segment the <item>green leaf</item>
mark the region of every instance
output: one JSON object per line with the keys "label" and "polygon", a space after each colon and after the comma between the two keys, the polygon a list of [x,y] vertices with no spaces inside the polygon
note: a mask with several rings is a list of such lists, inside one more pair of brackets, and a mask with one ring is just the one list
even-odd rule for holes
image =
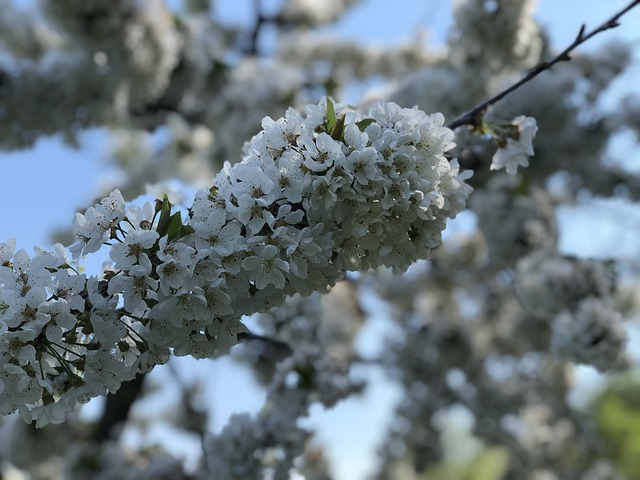
{"label": "green leaf", "polygon": [[183,227],[182,222],[181,216],[181,212],[178,211],[170,217],[170,219],[167,230],[167,235],[170,241],[176,240],[176,239],[180,238],[181,228]]}
{"label": "green leaf", "polygon": [[327,120],[325,124],[325,130],[328,132],[332,132],[336,125],[337,121],[333,103],[329,97],[325,97],[327,105]]}
{"label": "green leaf", "polygon": [[156,230],[160,237],[166,235],[168,229],[170,224],[171,218],[171,204],[168,199],[168,195],[164,194],[160,217],[158,223]]}
{"label": "green leaf", "polygon": [[370,124],[375,123],[375,119],[364,119],[362,120],[356,123],[356,124],[362,133]]}
{"label": "green leaf", "polygon": [[329,135],[335,140],[342,141],[344,136],[344,131],[345,115],[342,115],[337,121],[333,128],[334,129],[329,130]]}
{"label": "green leaf", "polygon": [[195,232],[194,228],[189,225],[182,225],[180,232],[180,237],[178,238],[182,238]]}

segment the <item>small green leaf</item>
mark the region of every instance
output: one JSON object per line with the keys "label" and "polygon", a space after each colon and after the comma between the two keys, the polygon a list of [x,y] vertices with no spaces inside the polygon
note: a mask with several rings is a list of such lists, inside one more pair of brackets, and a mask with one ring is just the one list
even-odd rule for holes
{"label": "small green leaf", "polygon": [[165,194],[163,199],[160,216],[156,230],[160,237],[166,235],[171,219],[171,204],[168,199],[168,196]]}
{"label": "small green leaf", "polygon": [[169,239],[172,241],[180,238],[181,228],[183,227],[182,222],[181,216],[181,212],[178,211],[170,217],[170,221],[166,232]]}
{"label": "small green leaf", "polygon": [[194,228],[189,225],[182,225],[180,232],[180,237],[178,238],[182,238],[195,232]]}
{"label": "small green leaf", "polygon": [[327,120],[325,124],[325,128],[327,132],[332,132],[337,122],[333,103],[329,97],[326,97],[327,109]]}
{"label": "small green leaf", "polygon": [[343,114],[337,121],[333,128],[329,131],[329,135],[335,140],[342,141],[344,138],[344,129],[345,117]]}
{"label": "small green leaf", "polygon": [[362,120],[356,123],[356,124],[362,133],[370,124],[375,123],[375,119],[364,119]]}

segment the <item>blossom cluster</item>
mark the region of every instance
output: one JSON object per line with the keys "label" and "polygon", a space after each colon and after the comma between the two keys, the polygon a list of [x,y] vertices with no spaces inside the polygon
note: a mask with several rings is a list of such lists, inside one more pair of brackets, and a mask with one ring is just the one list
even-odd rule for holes
{"label": "blossom cluster", "polygon": [[[376,276],[375,283],[382,298],[391,302],[394,324],[403,324],[403,335],[387,335],[388,343],[379,360],[403,389],[402,401],[398,403],[382,449],[383,465],[375,479],[399,478],[408,452],[412,452],[412,468],[419,473],[463,450],[469,452],[468,444],[460,439],[505,447],[513,458],[521,458],[523,463],[514,468],[516,478],[527,478],[534,471],[564,472],[553,478],[565,478],[563,463],[569,445],[572,452],[580,452],[585,472],[598,455],[592,451],[594,436],[582,434],[594,417],[576,415],[569,402],[583,402],[589,398],[578,388],[568,361],[590,365],[602,371],[622,366],[627,334],[623,317],[614,311],[618,296],[610,277],[613,271],[601,262],[559,255],[549,234],[550,245],[528,246],[529,254],[521,254],[515,271],[487,257],[486,244],[495,237],[484,238],[476,231],[454,237],[435,252],[431,261],[415,267],[401,277]],[[450,439],[445,423],[433,421],[453,408],[459,408],[474,419],[471,431],[455,438],[455,446],[447,443]],[[525,212],[515,200],[510,204],[513,215],[520,216]],[[512,177],[494,176],[510,183]],[[399,442],[404,448],[394,448]]]}
{"label": "blossom cluster", "polygon": [[418,258],[426,258],[440,242],[445,223],[463,209],[471,188],[464,182],[470,173],[460,173],[456,160],[448,161],[443,154],[452,147],[453,132],[443,126],[444,117],[390,104],[374,106],[365,118],[327,99],[307,107],[304,117],[291,109],[280,120],[264,119],[263,130],[247,145],[244,161],[221,171],[210,188],[199,191],[184,223],[181,212],[174,212],[167,198],[141,207],[127,206],[118,190],[83,214],[77,214],[74,226],[78,241],[70,250],[74,258],[95,252],[108,243],[110,261],[100,278],[75,273],[61,247],[52,252],[40,252],[33,258],[10,242],[2,245],[0,275],[0,376],[2,391],[2,414],[20,409],[24,419],[42,424],[63,421],[65,413],[78,402],[119,389],[120,383],[167,360],[170,352],[202,358],[226,353],[245,329],[239,318],[245,314],[266,311],[296,292],[305,295],[332,287],[346,272],[385,266],[402,269]]}
{"label": "blossom cluster", "polygon": [[291,108],[280,120],[264,119],[263,129],[246,148],[243,162],[232,167],[227,164],[210,189],[198,192],[191,213],[190,225],[194,230],[191,240],[196,251],[210,251],[225,275],[219,290],[227,292],[236,314],[255,313],[281,303],[286,295],[326,290],[350,270],[362,270],[383,265],[404,269],[415,259],[427,257],[432,249],[439,244],[446,220],[461,211],[471,188],[463,182],[469,174],[459,173],[456,161],[448,162],[443,153],[452,147],[452,132],[444,127],[442,115],[427,115],[415,109],[402,109],[393,103],[373,107],[366,119],[352,112],[336,114],[343,107],[324,100],[317,105],[308,106],[304,118]]}
{"label": "blossom cluster", "polygon": [[527,313],[537,320],[548,322],[551,329],[551,351],[563,358],[577,362],[591,365],[603,371],[624,365],[624,351],[628,338],[623,318],[614,308],[610,293],[610,282],[603,266],[599,262],[565,258],[543,250],[538,250],[521,259],[517,265],[516,294]]}
{"label": "blossom cluster", "polygon": [[499,170],[505,168],[508,175],[515,175],[519,166],[526,167],[529,165],[528,157],[534,155],[532,142],[538,130],[536,119],[532,117],[518,116],[509,126],[513,132],[508,132],[505,138],[499,137],[499,148],[494,155],[492,159],[491,170]]}
{"label": "blossom cluster", "polygon": [[[21,68],[12,70],[3,86],[2,99],[7,118],[15,118],[17,135],[10,135],[3,125],[1,142],[6,149],[32,145],[39,136],[63,132],[69,141],[76,141],[77,129],[105,124],[129,112],[134,113],[138,124],[158,124],[153,115],[146,115],[145,108],[164,95],[172,82],[176,81],[172,73],[180,62],[184,62],[186,38],[183,28],[178,28],[172,11],[161,1],[107,3],[101,1],[81,2],[73,0],[43,4],[41,14],[13,15],[10,31],[32,29],[32,33],[23,35],[31,39],[19,43],[37,52],[33,59],[13,59],[21,64]],[[50,115],[41,115],[42,109],[48,109]],[[60,85],[57,89],[48,88],[54,84]],[[13,43],[5,38],[4,45]],[[37,94],[40,100],[32,102]]]}
{"label": "blossom cluster", "polygon": [[457,65],[471,64],[483,69],[504,74],[509,68],[532,68],[539,59],[544,47],[540,33],[541,29],[532,14],[536,5],[536,0],[515,0],[507,2],[489,1],[455,0],[453,4],[454,26],[450,35],[451,61]]}
{"label": "blossom cluster", "polygon": [[271,473],[272,478],[289,478],[294,466],[299,469],[306,442],[311,437],[310,432],[299,424],[299,418],[308,416],[310,405],[317,401],[327,407],[332,407],[339,401],[360,390],[363,385],[356,385],[349,379],[348,368],[328,358],[320,347],[307,345],[280,363],[269,387],[265,408],[257,415],[239,414],[233,416],[223,430],[217,435],[209,434],[204,438],[203,445],[205,467],[200,478],[232,479],[237,478],[265,478],[265,473]]}
{"label": "blossom cluster", "polygon": [[534,188],[525,196],[518,189],[520,178],[506,175],[496,175],[486,184],[484,189],[475,192],[469,206],[478,217],[478,222],[486,247],[488,256],[493,265],[499,268],[510,268],[521,258],[530,253],[532,249],[554,249],[558,238],[558,229],[552,197],[543,189]]}
{"label": "blossom cluster", "polygon": [[[126,351],[136,346],[135,337],[124,336],[118,349],[111,348],[114,337],[123,335],[114,328],[118,326],[117,299],[105,297],[102,291],[103,282],[72,271],[65,253],[60,245],[52,252],[41,250],[32,258],[23,250],[15,252],[15,240],[0,245],[0,394],[0,413],[8,414],[20,407],[24,419],[36,421],[38,425],[63,421],[65,412],[77,403],[118,388],[121,382],[133,378],[136,369],[130,369],[131,363],[125,360]],[[25,406],[35,404],[39,407],[32,410]]]}
{"label": "blossom cluster", "polygon": [[622,315],[614,309],[610,302],[597,298],[589,297],[579,302],[575,312],[563,311],[554,318],[552,326],[553,331],[551,347],[552,352],[576,362],[592,365],[602,371],[612,368],[624,366],[625,362],[621,354],[627,342],[627,333]]}
{"label": "blossom cluster", "polygon": [[347,8],[356,3],[354,0],[331,0],[320,3],[308,0],[288,0],[285,4],[281,15],[285,21],[302,24],[318,25],[334,21],[342,15]]}

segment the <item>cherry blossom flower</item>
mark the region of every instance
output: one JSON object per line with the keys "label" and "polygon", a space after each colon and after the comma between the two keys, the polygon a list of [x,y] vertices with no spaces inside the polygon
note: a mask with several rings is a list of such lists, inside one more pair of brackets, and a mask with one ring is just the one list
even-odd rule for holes
{"label": "cherry blossom flower", "polygon": [[516,126],[518,135],[517,139],[507,138],[506,142],[506,146],[499,148],[492,158],[491,170],[498,170],[505,168],[508,175],[515,175],[519,166],[526,167],[530,164],[528,158],[534,154],[532,142],[538,129],[536,121],[533,117],[520,116],[514,120],[512,124]]}

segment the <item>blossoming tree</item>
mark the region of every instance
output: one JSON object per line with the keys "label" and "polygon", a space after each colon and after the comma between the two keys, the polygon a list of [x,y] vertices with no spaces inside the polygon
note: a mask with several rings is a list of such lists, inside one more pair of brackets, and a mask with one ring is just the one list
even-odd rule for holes
{"label": "blossoming tree", "polygon": [[[489,460],[495,478],[600,478],[617,472],[603,436],[566,401],[573,364],[588,364],[602,371],[627,368],[627,325],[636,309],[621,280],[634,285],[634,274],[595,260],[568,257],[559,251],[554,210],[586,189],[601,196],[637,192],[637,176],[601,163],[608,140],[622,128],[637,128],[640,116],[637,97],[630,97],[614,112],[606,112],[598,102],[606,86],[628,66],[631,51],[623,44],[611,44],[587,56],[573,51],[593,36],[612,28],[639,2],[633,1],[595,29],[582,28],[567,49],[553,54],[532,14],[533,1],[458,1],[446,54],[433,52],[422,44],[371,51],[365,46],[312,37],[312,30],[341,16],[355,2],[287,0],[273,15],[256,3],[256,24],[249,30],[218,22],[208,1],[187,1],[170,9],[162,1],[64,1],[42,4],[41,17],[24,17],[9,4],[1,38],[15,68],[1,71],[2,116],[12,120],[0,142],[4,149],[26,148],[42,136],[62,132],[71,143],[84,127],[108,128],[117,146],[114,158],[128,173],[126,182],[74,218],[74,244],[28,254],[9,239],[0,245],[0,414],[17,414],[37,428],[62,423],[78,443],[78,454],[60,452],[23,462],[14,451],[10,460],[35,474],[51,457],[64,458],[56,468],[62,477],[173,478],[329,478],[328,466],[310,449],[312,433],[298,424],[315,401],[328,407],[363,390],[363,385],[348,373],[354,364],[372,364],[387,370],[406,391],[380,453],[379,478],[416,478],[437,473],[447,455],[448,418],[456,407],[472,419],[465,438],[475,459]],[[117,446],[117,425],[125,420],[146,373],[176,356],[219,358],[240,342],[237,357],[252,365],[267,388],[267,401],[258,416],[234,415],[220,434],[202,433],[203,456],[194,474],[165,453],[148,454],[146,466],[129,460]],[[400,332],[379,357],[365,359],[352,345],[366,318],[366,294],[387,303]],[[182,209],[166,195],[145,204],[125,202],[143,193],[139,186],[176,177],[188,184],[199,178],[214,178]],[[383,77],[390,86],[381,97],[354,108],[337,100],[353,82]],[[109,402],[89,441],[78,441],[84,425],[72,412],[92,398],[109,394]],[[466,208],[477,218],[477,230],[441,243],[447,224]],[[80,259],[106,249],[110,258],[99,274],[81,274]],[[142,139],[160,129],[169,139],[161,151],[144,150]],[[275,26],[279,47],[269,55],[262,53],[261,32]],[[255,315],[260,332],[247,329],[247,315]],[[56,105],[55,111],[42,116],[42,107]]]}

